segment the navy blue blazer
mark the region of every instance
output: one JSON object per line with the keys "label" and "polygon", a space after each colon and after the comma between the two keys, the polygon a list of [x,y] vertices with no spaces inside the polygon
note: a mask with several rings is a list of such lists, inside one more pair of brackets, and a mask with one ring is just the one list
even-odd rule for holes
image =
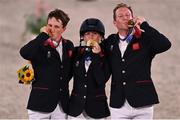
{"label": "navy blue blazer", "polygon": [[143,22],[140,27],[146,32],[143,32],[140,38],[138,40],[134,35],[132,39],[132,40],[128,45],[123,57],[121,57],[121,53],[119,47],[119,35],[117,34],[113,34],[109,36],[106,40],[104,40],[105,51],[107,54],[108,60],[110,65],[112,77],[111,85],[110,100],[110,106],[114,108],[119,108],[124,104],[125,100],[126,99],[132,107],[140,107],[159,103],[158,96],[153,83],[151,76],[151,65],[152,61],[156,54],[161,53],[167,50],[171,47],[171,44],[169,40],[162,34],[152,27],[146,22]]}
{"label": "navy blue blazer", "polygon": [[[73,75],[74,79],[73,84],[73,88],[70,99],[69,108],[69,112],[68,114],[75,117],[79,115],[84,111],[85,111],[87,115],[93,118],[101,118],[106,117],[110,115],[110,112],[108,106],[106,94],[105,89],[105,85],[110,75],[108,70],[109,70],[107,62],[103,53],[99,54],[95,54],[91,52],[86,54],[85,49],[86,48],[81,47],[77,47],[74,52],[74,56]],[[85,66],[85,59],[87,55],[91,57],[91,61],[92,61],[87,72],[86,73]]]}
{"label": "navy blue blazer", "polygon": [[29,99],[27,108],[31,110],[46,112],[52,112],[56,107],[59,101],[60,102],[65,113],[66,112],[67,112],[68,107],[69,95],[69,88],[68,84],[70,80],[72,77],[72,58],[71,60],[73,49],[74,49],[73,44],[72,42],[63,38],[62,39],[63,52],[62,59],[61,61],[59,54],[56,50],[55,48],[50,47],[50,45],[45,45],[44,42],[50,37],[45,33],[40,33],[36,38],[28,43],[20,49],[20,53],[23,58],[27,60],[30,60],[32,64],[34,70],[35,80],[32,84],[32,87]]}

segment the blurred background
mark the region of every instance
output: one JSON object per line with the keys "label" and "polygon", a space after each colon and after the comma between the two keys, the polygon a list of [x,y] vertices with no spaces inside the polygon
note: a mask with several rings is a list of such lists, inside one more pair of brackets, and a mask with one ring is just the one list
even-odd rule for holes
{"label": "blurred background", "polygon": [[[154,81],[160,100],[160,104],[155,106],[154,117],[156,119],[180,119],[180,73],[179,74],[180,68],[180,46],[180,34],[178,29],[180,28],[180,17],[179,13],[180,9],[180,0],[41,0],[0,0],[0,34],[1,38],[0,43],[0,119],[27,119],[27,113],[26,106],[30,90],[30,86],[26,85],[18,84],[18,80],[16,71],[22,66],[28,62],[20,57],[19,52],[20,47],[32,39],[34,36],[27,25],[28,22],[34,22],[35,18],[41,16],[41,18],[46,17],[48,12],[57,8],[64,10],[69,15],[71,19],[66,31],[63,35],[64,37],[72,40],[75,45],[79,45],[79,28],[82,21],[87,18],[91,17],[95,17],[100,19],[103,21],[106,28],[106,37],[111,33],[115,33],[116,30],[112,22],[112,11],[116,4],[123,2],[131,5],[135,16],[137,15],[144,16],[150,25],[154,27],[169,38],[172,43],[172,46],[170,50],[155,57],[152,66],[152,77]],[[108,81],[106,90],[109,97],[109,87],[110,81]],[[72,81],[69,86],[72,88]],[[32,19],[30,18],[35,17]]]}

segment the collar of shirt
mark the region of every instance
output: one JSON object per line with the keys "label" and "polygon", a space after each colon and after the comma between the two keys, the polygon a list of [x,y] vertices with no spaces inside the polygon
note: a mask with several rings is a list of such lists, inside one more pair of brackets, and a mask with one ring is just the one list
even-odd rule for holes
{"label": "collar of shirt", "polygon": [[85,62],[85,66],[86,72],[87,72],[92,61],[91,62],[91,57],[87,57],[84,62]]}
{"label": "collar of shirt", "polygon": [[126,37],[119,34],[119,37],[121,41],[125,41],[124,40]]}
{"label": "collar of shirt", "polygon": [[[123,57],[127,47],[128,46],[128,42],[125,40],[126,41],[118,40],[120,41],[119,44],[119,48],[121,53],[121,57]],[[122,38],[126,38],[123,36],[119,35],[120,40]]]}
{"label": "collar of shirt", "polygon": [[119,38],[121,38],[118,40],[122,41],[126,41],[127,43],[131,42],[131,41],[133,37],[133,29],[129,29],[127,36],[123,36],[119,34]]}

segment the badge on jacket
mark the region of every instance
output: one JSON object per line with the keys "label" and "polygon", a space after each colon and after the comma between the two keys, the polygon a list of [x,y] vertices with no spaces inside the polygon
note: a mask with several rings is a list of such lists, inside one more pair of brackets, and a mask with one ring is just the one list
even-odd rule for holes
{"label": "badge on jacket", "polygon": [[140,47],[139,43],[135,43],[132,45],[132,49],[135,50],[139,50],[140,48]]}
{"label": "badge on jacket", "polygon": [[50,58],[51,56],[51,52],[49,50],[47,53],[47,58]]}

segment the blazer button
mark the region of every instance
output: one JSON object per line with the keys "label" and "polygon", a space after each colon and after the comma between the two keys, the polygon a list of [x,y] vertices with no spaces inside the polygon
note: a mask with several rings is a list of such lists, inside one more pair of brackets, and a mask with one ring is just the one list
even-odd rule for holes
{"label": "blazer button", "polygon": [[87,77],[87,74],[85,74],[85,77]]}
{"label": "blazer button", "polygon": [[125,70],[122,70],[123,75],[125,72]]}
{"label": "blazer button", "polygon": [[63,65],[61,65],[60,68],[63,69]]}
{"label": "blazer button", "polygon": [[61,87],[60,90],[61,91],[62,91]]}
{"label": "blazer button", "polygon": [[60,80],[62,80],[62,77],[60,77]]}
{"label": "blazer button", "polygon": [[87,88],[87,85],[84,85],[85,88]]}
{"label": "blazer button", "polygon": [[86,96],[82,97],[85,99],[86,99]]}
{"label": "blazer button", "polygon": [[125,62],[125,59],[122,59],[122,62]]}
{"label": "blazer button", "polygon": [[126,82],[123,82],[124,87],[126,84]]}

